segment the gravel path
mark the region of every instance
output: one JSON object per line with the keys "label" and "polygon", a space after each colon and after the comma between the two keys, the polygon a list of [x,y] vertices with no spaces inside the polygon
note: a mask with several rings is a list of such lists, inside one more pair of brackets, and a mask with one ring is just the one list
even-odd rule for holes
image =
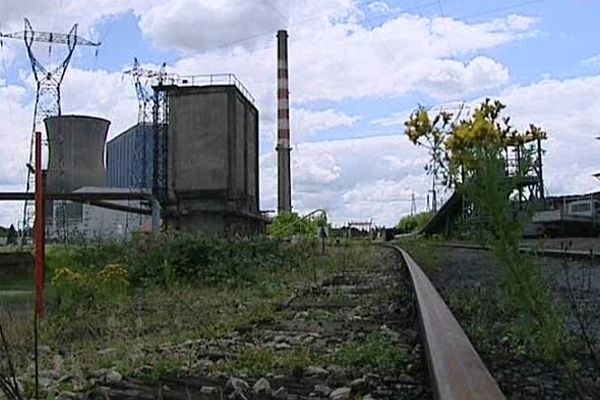
{"label": "gravel path", "polygon": [[[431,399],[429,381],[424,353],[416,327],[416,317],[411,297],[411,290],[401,278],[395,253],[386,249],[373,249],[372,265],[357,265],[323,282],[303,289],[279,307],[279,311],[269,318],[238,326],[235,330],[218,339],[196,341],[180,345],[181,352],[194,360],[195,373],[176,377],[164,377],[150,385],[139,380],[130,379],[99,386],[91,395],[91,399],[153,399],[159,397],[165,399],[220,399],[224,398],[255,399]],[[275,369],[262,372],[260,377],[239,375],[235,376],[214,371],[220,363],[242,361],[244,349],[263,349],[271,354],[296,354],[299,358],[297,371],[285,372]],[[308,351],[315,353],[322,362],[314,361],[314,365],[301,365],[303,354]],[[373,339],[373,334],[385,340]],[[401,356],[399,361],[392,361],[397,356]]]}

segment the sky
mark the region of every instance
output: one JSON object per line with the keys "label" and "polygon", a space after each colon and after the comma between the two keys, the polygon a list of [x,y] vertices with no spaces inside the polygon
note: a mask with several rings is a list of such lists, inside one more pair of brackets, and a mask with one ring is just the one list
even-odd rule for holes
{"label": "sky", "polygon": [[[1,0],[0,5],[0,32],[23,31],[23,18],[27,17],[36,31],[68,32],[76,22],[80,36],[102,43],[100,47],[77,47],[61,86],[62,114],[87,114],[111,120],[109,139],[137,122],[137,101],[131,77],[124,74],[136,56],[146,68],[156,68],[166,61],[169,72],[187,75],[234,73],[252,93],[260,114],[260,200],[263,211],[276,209],[276,30],[288,29],[289,39],[293,208],[302,214],[324,207],[335,224],[371,219],[378,225],[391,226],[410,211],[413,194],[419,211],[425,210],[431,180],[425,173],[426,151],[411,145],[403,133],[403,123],[418,105],[449,110],[464,102],[471,109],[485,98],[499,99],[507,105],[506,113],[519,129],[535,123],[548,132],[544,161],[545,190],[552,195],[598,190],[600,183],[591,175],[599,171],[600,123],[600,2],[592,0],[386,0]],[[36,87],[23,42],[6,38],[0,45],[0,183],[0,191],[24,191]],[[34,50],[42,64],[57,65],[65,49],[37,44]],[[0,225],[6,225],[21,219],[21,203],[0,203]]]}

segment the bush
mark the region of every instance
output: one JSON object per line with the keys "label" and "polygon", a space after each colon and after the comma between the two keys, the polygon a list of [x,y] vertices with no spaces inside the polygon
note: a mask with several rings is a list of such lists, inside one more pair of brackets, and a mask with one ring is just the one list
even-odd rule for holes
{"label": "bush", "polygon": [[410,215],[402,217],[396,227],[398,233],[411,233],[416,231],[426,225],[428,221],[432,218],[433,214],[432,212],[422,212],[414,215]]}
{"label": "bush", "polygon": [[327,221],[324,217],[314,218],[303,218],[296,213],[282,213],[275,217],[273,222],[268,228],[268,233],[275,238],[280,239],[287,239],[293,236],[299,236],[307,238],[315,237],[319,226],[327,226]]}
{"label": "bush", "polygon": [[127,277],[128,273],[121,265],[115,264],[109,264],[97,272],[80,272],[74,271],[68,268],[58,268],[53,275],[52,282],[52,288],[56,291],[59,307],[68,312],[74,309],[79,305],[86,302],[91,303],[98,300],[104,303],[116,299],[119,295],[124,293],[129,285]]}
{"label": "bush", "polygon": [[86,274],[99,272],[107,264],[118,264],[123,266],[127,272],[128,281],[135,287],[164,286],[201,281],[234,285],[239,285],[257,281],[263,272],[270,272],[286,264],[300,265],[301,258],[286,251],[285,244],[262,237],[235,240],[210,237],[202,234],[172,233],[173,234],[137,235],[129,242],[120,244],[113,242],[100,243],[76,247],[56,247],[49,251],[48,262],[50,271],[58,271],[66,267],[74,274]]}

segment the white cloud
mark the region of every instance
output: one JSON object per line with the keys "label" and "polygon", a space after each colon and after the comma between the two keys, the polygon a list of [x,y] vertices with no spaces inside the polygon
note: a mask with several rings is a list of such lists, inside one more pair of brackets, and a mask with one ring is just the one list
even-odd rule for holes
{"label": "white cloud", "polygon": [[[528,24],[505,23],[501,28],[498,22],[471,24],[449,18],[430,18],[401,14],[371,30],[358,21],[346,20],[342,23],[327,18],[307,21],[290,29],[289,44],[291,101],[299,104],[321,100],[339,101],[350,98],[364,98],[405,95],[417,91],[444,98],[448,97],[461,98],[467,93],[506,84],[509,76],[507,67],[488,57],[480,55],[468,58],[473,54],[522,38],[534,21],[524,17]],[[266,46],[258,49],[234,48],[225,56],[222,50],[187,56],[176,63],[175,68],[190,74],[230,71],[235,72],[257,97],[259,105],[274,104],[276,60],[275,33],[273,30]],[[466,61],[459,61],[453,58],[460,55]],[[200,46],[197,50],[202,52],[205,47]]]}
{"label": "white cloud", "polygon": [[600,171],[600,164],[596,155],[600,148],[600,142],[594,139],[598,135],[600,127],[600,75],[561,80],[547,79],[528,85],[508,88],[501,93],[500,99],[508,105],[506,112],[521,130],[531,123],[537,124],[548,132],[548,140],[544,146],[546,150],[544,172],[547,188],[551,194],[571,193],[598,190],[598,181],[590,175]]}
{"label": "white cloud", "polygon": [[144,35],[160,47],[177,49],[186,52],[206,51],[220,45],[236,42],[243,46],[248,45],[255,46],[257,41],[240,41],[240,39],[255,36],[260,36],[266,32],[274,32],[279,28],[286,25],[286,17],[283,13],[283,1],[263,0],[254,2],[241,0],[203,1],[192,0],[172,0],[153,7],[141,15],[140,27]]}
{"label": "white cloud", "polygon": [[585,66],[592,67],[600,67],[600,54],[587,58],[581,61],[581,64]]}
{"label": "white cloud", "polygon": [[[324,206],[330,210],[334,221],[342,222],[357,215],[376,218],[378,223],[393,224],[402,213],[407,213],[411,204],[401,199],[413,190],[422,198],[427,194],[428,182],[423,170],[424,153],[401,136],[378,137],[309,143],[304,141],[330,128],[352,127],[361,117],[343,111],[335,102],[353,98],[365,99],[403,96],[417,91],[440,98],[462,98],[469,93],[506,84],[509,78],[507,67],[483,55],[485,51],[531,35],[536,21],[528,17],[512,16],[475,24],[448,18],[414,16],[406,13],[393,16],[375,28],[369,27],[354,0],[256,1],[226,0],[217,2],[206,0],[95,0],[86,1],[63,0],[61,8],[41,7],[38,0],[13,0],[0,2],[1,31],[21,30],[23,16],[29,16],[35,29],[66,31],[75,22],[81,22],[81,33],[98,41],[102,36],[97,24],[129,10],[137,16],[142,34],[156,46],[182,52],[183,56],[171,67],[181,74],[235,72],[255,96],[261,117],[261,136],[274,137],[276,114],[276,61],[275,30],[287,26],[290,34],[290,83],[293,159],[294,206],[303,212]],[[111,135],[135,122],[137,115],[135,94],[128,78],[123,79],[120,72],[88,71],[72,68],[67,73],[63,86],[63,113],[86,113],[112,120]],[[0,117],[11,139],[1,138],[3,163],[12,167],[0,174],[0,183],[4,188],[24,181],[23,161],[29,152],[29,130],[31,114],[31,80],[23,87],[0,88]],[[261,194],[263,208],[275,208],[275,154],[270,152],[261,157]],[[317,107],[314,101],[326,101],[327,106]],[[230,41],[237,44],[226,48],[219,46]],[[23,78],[30,77],[30,71],[23,71]]]}
{"label": "white cloud", "polygon": [[130,76],[126,76],[119,72],[109,72],[102,70],[84,70],[73,68],[68,71],[62,87],[63,105],[63,114],[79,114],[97,116],[111,121],[109,138],[119,133],[137,122],[138,104],[134,88]]}
{"label": "white cloud", "polygon": [[389,116],[374,119],[369,122],[373,125],[384,127],[399,126],[403,126],[405,121],[409,118],[410,113],[402,112],[396,112],[389,115]]}
{"label": "white cloud", "polygon": [[368,3],[367,8],[371,11],[375,13],[384,14],[389,13],[391,10],[390,6],[385,2],[381,1],[373,1],[375,2]]}
{"label": "white cloud", "polygon": [[501,64],[487,57],[480,56],[473,59],[467,64],[458,61],[450,60],[436,60],[431,63],[428,69],[423,72],[417,81],[417,87],[424,89],[427,93],[441,98],[449,96],[452,97],[454,93],[467,93],[473,90],[481,90],[495,87],[507,83],[509,79],[508,69]]}
{"label": "white cloud", "polygon": [[28,161],[29,150],[29,146],[31,135],[31,113],[24,104],[29,103],[26,99],[26,89],[16,86],[5,86],[0,89],[0,121],[3,121],[0,131],[0,163],[3,167],[0,171],[0,186],[4,187],[17,185],[25,183],[26,172],[25,165]]}
{"label": "white cloud", "polygon": [[[423,210],[430,180],[426,178],[423,167],[426,160],[424,150],[415,147],[402,135],[304,143],[296,146],[292,153],[293,208],[304,214],[316,208],[326,208],[333,222],[341,224],[352,218],[374,218],[378,224],[395,224],[400,216],[410,211],[410,194],[414,192],[419,199],[419,208]],[[261,196],[263,209],[274,209],[276,201],[275,185],[276,169],[276,157],[273,152],[261,157]]]}
{"label": "white cloud", "polygon": [[315,133],[338,127],[345,127],[349,128],[361,119],[359,115],[349,115],[343,112],[338,111],[331,108],[317,111],[310,110],[302,108],[291,109],[291,130],[294,142],[301,142],[310,137],[315,135]]}

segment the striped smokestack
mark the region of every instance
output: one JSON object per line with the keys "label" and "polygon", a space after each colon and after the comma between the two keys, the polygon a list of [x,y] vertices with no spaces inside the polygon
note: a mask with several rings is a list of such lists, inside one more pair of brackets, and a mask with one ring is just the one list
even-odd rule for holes
{"label": "striped smokestack", "polygon": [[278,63],[277,68],[278,96],[278,121],[277,125],[278,131],[276,151],[278,156],[278,212],[291,212],[292,208],[291,201],[291,195],[290,138],[288,70],[287,31],[281,30],[277,32],[278,46]]}

